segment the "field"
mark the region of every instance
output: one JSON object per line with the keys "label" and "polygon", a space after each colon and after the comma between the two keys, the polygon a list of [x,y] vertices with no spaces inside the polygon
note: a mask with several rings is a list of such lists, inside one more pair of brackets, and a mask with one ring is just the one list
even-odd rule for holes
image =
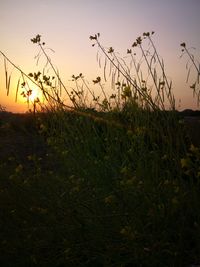
{"label": "field", "polygon": [[[0,266],[6,266],[146,266],[187,266],[200,264],[200,197],[199,192],[200,152],[197,144],[193,145],[190,137],[191,125],[185,122],[183,114],[161,113],[145,114],[135,110],[125,109],[120,112],[89,112],[90,116],[80,115],[83,113],[65,112],[56,113],[16,115],[2,112],[0,119],[1,126],[0,133],[0,205],[1,221]],[[163,119],[168,121],[169,128],[164,127]]]}
{"label": "field", "polygon": [[[12,114],[4,111],[0,112],[0,266],[13,267],[39,266],[44,267],[125,267],[140,266],[183,267],[200,266],[200,138],[200,120],[199,111],[193,112],[189,110],[177,112],[172,88],[172,84],[165,72],[164,63],[156,49],[152,37],[153,33],[146,32],[134,42],[131,49],[127,49],[128,56],[120,58],[113,48],[105,49],[99,41],[100,33],[90,36],[93,45],[98,47],[98,64],[104,56],[103,79],[98,76],[93,82],[96,92],[98,86],[100,94],[96,95],[93,89],[89,87],[82,73],[72,76],[75,87],[69,90],[63,83],[46,50],[40,35],[30,40],[39,47],[39,58],[42,54],[48,61],[41,72],[26,74],[13,63],[3,52],[7,94],[9,94],[11,77],[8,73],[8,63],[21,74],[17,84],[16,100],[21,81],[22,96],[26,98],[30,108],[31,84],[38,87],[43,94],[44,102],[37,98],[33,100],[32,111],[26,114]],[[197,62],[186,45],[181,43],[182,51],[188,57],[191,64],[187,76],[188,80],[193,68],[196,79],[191,87],[194,96],[200,101],[199,70]],[[113,93],[109,95],[102,82],[110,79]],[[72,105],[68,107],[62,97],[62,89]],[[139,63],[137,57],[140,52]]]}

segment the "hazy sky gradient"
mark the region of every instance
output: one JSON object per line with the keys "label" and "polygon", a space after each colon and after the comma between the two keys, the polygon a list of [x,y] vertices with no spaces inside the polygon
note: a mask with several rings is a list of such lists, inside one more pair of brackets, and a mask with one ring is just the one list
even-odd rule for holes
{"label": "hazy sky gradient", "polygon": [[[99,32],[101,33],[101,41],[106,46],[112,46],[118,51],[126,53],[126,49],[130,47],[134,40],[145,31],[155,31],[154,40],[158,50],[164,59],[168,76],[173,79],[174,91],[178,104],[178,99],[181,99],[181,108],[196,108],[196,100],[192,98],[192,93],[189,84],[185,85],[186,76],[187,72],[185,68],[186,60],[179,58],[181,52],[180,43],[184,41],[190,46],[196,47],[199,56],[200,42],[199,26],[200,24],[200,0],[100,0],[37,0],[33,1],[29,0],[0,0],[0,50],[6,54],[10,59],[28,73],[32,71],[35,67],[34,57],[37,52],[37,48],[29,40],[37,34],[41,34],[43,39],[49,47],[55,50],[55,54],[51,54],[53,62],[55,62],[61,73],[63,80],[66,84],[72,74],[77,74],[82,72],[89,81],[96,78],[100,72],[96,59],[96,54],[97,50],[91,46],[90,35]],[[13,94],[9,98],[5,96],[5,87],[3,61],[0,56],[0,104],[6,105],[8,110],[19,110],[21,104],[15,105]]]}

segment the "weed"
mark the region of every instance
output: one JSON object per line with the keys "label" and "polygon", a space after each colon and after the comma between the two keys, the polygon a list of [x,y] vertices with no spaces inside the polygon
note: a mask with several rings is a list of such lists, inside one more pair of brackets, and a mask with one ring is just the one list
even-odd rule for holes
{"label": "weed", "polygon": [[[170,81],[168,81],[163,62],[158,53],[152,40],[153,33],[147,32],[137,39],[127,51],[129,63],[123,58],[119,58],[113,47],[106,49],[99,42],[100,34],[89,37],[104,56],[104,80],[110,79],[114,91],[110,97],[102,82],[102,77],[93,80],[94,86],[100,86],[100,96],[96,96],[81,74],[72,77],[76,86],[71,92],[64,86],[58,73],[47,54],[40,35],[32,39],[33,43],[37,44],[54,72],[52,76],[39,72],[26,74],[19,70],[26,83],[30,81],[38,85],[47,101],[41,108],[43,112],[35,112],[32,121],[33,127],[31,144],[41,143],[32,151],[25,151],[23,160],[8,154],[6,158],[0,157],[0,203],[1,223],[0,262],[2,266],[80,266],[187,266],[200,263],[200,220],[199,211],[200,207],[199,190],[199,148],[195,147],[188,138],[185,125],[175,110],[175,102]],[[61,87],[73,105],[69,108],[64,102],[60,94]],[[135,49],[139,50],[141,54],[139,64],[136,60]],[[8,127],[18,134],[19,129],[11,123]],[[146,40],[150,45],[149,49],[144,48]],[[147,69],[142,73],[142,61]],[[6,62],[13,64],[3,53]],[[91,95],[92,106],[88,105]],[[29,131],[22,131],[25,136]],[[168,104],[169,110],[165,109]],[[56,87],[55,78],[58,83]]]}
{"label": "weed", "polygon": [[186,67],[187,71],[188,69],[187,78],[186,82],[188,82],[191,74],[192,72],[192,68],[193,68],[196,75],[195,75],[196,77],[195,78],[193,77],[192,85],[190,87],[193,91],[193,96],[197,98],[197,105],[199,105],[200,101],[200,90],[199,85],[200,71],[200,67],[198,59],[190,52],[191,50],[191,48],[188,48],[185,42],[184,42],[179,45],[182,47],[182,53],[181,57],[184,55],[186,55],[188,58],[189,59],[186,65]]}

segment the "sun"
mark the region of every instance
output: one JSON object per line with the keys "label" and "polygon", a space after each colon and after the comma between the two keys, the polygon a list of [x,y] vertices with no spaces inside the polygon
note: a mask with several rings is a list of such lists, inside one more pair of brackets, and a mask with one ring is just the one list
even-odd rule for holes
{"label": "sun", "polygon": [[40,95],[41,97],[39,90],[35,88],[33,88],[32,87],[31,92],[28,98],[29,98],[29,101],[34,102],[38,100],[39,98],[40,100]]}

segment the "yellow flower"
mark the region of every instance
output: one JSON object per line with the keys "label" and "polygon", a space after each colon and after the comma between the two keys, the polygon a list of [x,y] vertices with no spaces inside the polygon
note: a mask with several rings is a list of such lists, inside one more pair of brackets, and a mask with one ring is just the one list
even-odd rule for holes
{"label": "yellow flower", "polygon": [[181,166],[182,168],[190,166],[189,165],[189,160],[186,158],[182,158],[180,162],[181,164]]}
{"label": "yellow flower", "polygon": [[134,231],[136,232],[133,232],[130,226],[125,226],[120,230],[120,234],[121,234],[127,238],[130,239],[134,239],[135,238],[135,234],[138,232]]}
{"label": "yellow flower", "polygon": [[33,161],[34,157],[33,155],[29,155],[28,157],[27,155],[27,159],[31,161],[32,159]]}
{"label": "yellow flower", "polygon": [[40,125],[40,133],[46,132],[47,131],[47,127],[42,123]]}
{"label": "yellow flower", "polygon": [[16,173],[20,173],[23,169],[23,168],[22,164],[20,164],[16,167],[15,171]]}
{"label": "yellow flower", "polygon": [[191,143],[190,150],[190,151],[195,153],[198,152],[199,149],[192,144]]}
{"label": "yellow flower", "polygon": [[127,231],[126,227],[125,227],[121,229],[120,233],[123,235],[124,235],[128,232]]}
{"label": "yellow flower", "polygon": [[115,198],[113,195],[108,195],[110,196],[105,197],[104,201],[106,204],[110,204],[114,202]]}
{"label": "yellow flower", "polygon": [[136,130],[136,134],[139,135],[143,135],[145,133],[146,129],[145,127],[137,127]]}

